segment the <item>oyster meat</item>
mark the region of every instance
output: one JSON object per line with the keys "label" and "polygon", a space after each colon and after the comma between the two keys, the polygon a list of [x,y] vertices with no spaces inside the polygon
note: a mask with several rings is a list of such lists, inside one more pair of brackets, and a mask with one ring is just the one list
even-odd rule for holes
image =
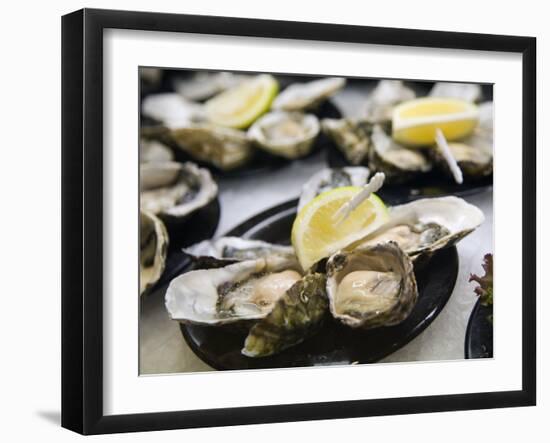
{"label": "oyster meat", "polygon": [[200,124],[192,124],[172,130],[170,136],[180,149],[195,159],[213,165],[221,170],[226,171],[237,168],[247,163],[252,157],[254,152],[252,144],[245,132],[238,130],[205,123]]}
{"label": "oyster meat", "polygon": [[380,125],[374,125],[371,137],[371,148],[369,152],[369,167],[372,172],[384,172],[387,182],[396,183],[407,181],[421,173],[428,172],[431,168],[431,164],[425,155],[419,149],[415,150],[409,149],[395,142],[390,135],[388,135]]}
{"label": "oyster meat", "polygon": [[197,122],[204,121],[205,117],[203,106],[200,104],[188,101],[180,95],[176,93],[160,93],[148,95],[143,99],[141,110],[143,115],[156,121],[169,128],[177,128],[188,125],[193,122]]}
{"label": "oyster meat", "polygon": [[209,171],[190,162],[183,163],[173,162],[157,162],[155,163],[141,163],[140,168],[140,207],[145,210],[164,217],[182,218],[203,207],[210,203],[217,195],[218,188]]}
{"label": "oyster meat", "polygon": [[256,144],[260,148],[274,155],[292,159],[300,158],[310,153],[320,129],[320,125],[318,119],[314,115],[295,112],[274,111],[264,115],[255,122],[248,130],[248,135]]}
{"label": "oyster meat", "polygon": [[314,109],[345,86],[346,82],[345,78],[331,77],[312,81],[305,83],[296,83],[289,86],[276,97],[272,104],[272,109],[276,110],[293,111],[302,111],[310,109]]}
{"label": "oyster meat", "polygon": [[365,120],[359,120],[346,118],[344,119],[322,119],[321,124],[323,132],[333,141],[335,145],[342,153],[350,164],[356,166],[367,163],[370,145],[370,133],[372,128],[372,124]]}
{"label": "oyster meat", "polygon": [[360,241],[345,249],[352,250],[358,247],[370,246],[388,242],[394,242],[414,259],[431,254],[435,251],[455,244],[478,227],[484,220],[483,212],[475,206],[458,197],[449,196],[445,197],[420,199],[412,202],[390,208],[389,213],[390,217],[389,221]]}
{"label": "oyster meat", "polygon": [[369,96],[364,109],[364,114],[369,122],[383,124],[387,124],[391,123],[393,108],[397,105],[405,101],[414,99],[417,96],[413,90],[404,85],[403,81],[397,80],[381,80]]}
{"label": "oyster meat", "polygon": [[148,288],[158,281],[164,270],[166,259],[168,243],[168,236],[167,231],[162,221],[153,214],[142,210],[140,213],[140,295],[144,293]]}
{"label": "oyster meat", "polygon": [[264,318],[258,321],[250,330],[241,352],[248,357],[263,357],[278,353],[285,349],[300,343],[317,331],[321,325],[327,311],[328,303],[326,292],[326,278],[324,274],[314,273],[305,276],[290,287],[285,293],[275,304],[271,312]]}
{"label": "oyster meat", "polygon": [[143,138],[139,142],[140,159],[140,163],[155,162],[168,162],[173,160],[174,156],[172,150],[168,147],[159,141],[155,140],[150,140]]}
{"label": "oyster meat", "polygon": [[465,100],[471,102],[476,102],[480,100],[482,96],[482,90],[480,84],[462,83],[443,82],[435,83],[428,96],[435,97],[452,98]]}
{"label": "oyster meat", "polygon": [[166,308],[172,319],[185,323],[209,325],[221,325],[264,318],[271,312],[275,304],[286,292],[291,287],[302,278],[299,268],[281,257],[271,256],[263,258],[243,261],[214,269],[193,270],[177,277],[170,283],[165,296]]}
{"label": "oyster meat", "polygon": [[331,256],[327,262],[327,289],[330,311],[334,317],[350,327],[366,329],[397,324],[405,320],[410,314],[418,299],[418,291],[412,261],[404,251],[394,242],[389,242],[359,248],[352,251],[342,251]]}
{"label": "oyster meat", "polygon": [[310,201],[323,192],[339,187],[348,186],[363,186],[367,183],[369,176],[369,170],[365,167],[357,166],[355,167],[333,168],[326,168],[321,170],[316,173],[303,185],[298,206],[298,212]]}

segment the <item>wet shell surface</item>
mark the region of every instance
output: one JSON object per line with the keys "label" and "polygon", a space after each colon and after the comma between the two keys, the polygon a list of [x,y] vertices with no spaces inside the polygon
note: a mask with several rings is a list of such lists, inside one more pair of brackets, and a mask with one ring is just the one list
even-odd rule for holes
{"label": "wet shell surface", "polygon": [[458,197],[450,196],[446,197],[420,199],[409,203],[392,207],[389,209],[390,221],[385,224],[362,240],[351,245],[348,249],[379,244],[389,242],[394,242],[409,255],[415,259],[424,254],[430,254],[435,251],[455,244],[482,224],[484,220],[483,212],[475,206]]}
{"label": "wet shell surface", "polygon": [[320,125],[318,119],[314,115],[295,112],[289,112],[275,111],[264,115],[253,124],[248,131],[248,137],[253,140],[258,147],[274,155],[290,159],[295,159],[305,156],[311,152],[316,138],[320,130]]}
{"label": "wet shell surface", "polygon": [[327,292],[330,310],[333,316],[343,323],[351,327],[368,329],[377,327],[394,325],[402,322],[409,316],[418,298],[418,291],[412,262],[408,255],[395,243],[390,242],[358,248],[352,251],[343,251],[335,254],[328,259],[327,266]]}
{"label": "wet shell surface", "polygon": [[145,211],[140,211],[140,294],[142,294],[151,286],[158,281],[164,270],[165,266],[168,244],[168,236],[167,231],[162,221],[153,214]]}
{"label": "wet shell surface", "polygon": [[195,103],[187,100],[177,93],[160,93],[147,95],[142,102],[141,111],[143,115],[159,122],[169,128],[176,128],[188,125],[193,122],[203,121],[205,118],[202,104]]}
{"label": "wet shell surface", "polygon": [[372,128],[372,124],[365,120],[361,120],[346,118],[344,119],[322,119],[321,124],[323,132],[333,141],[335,145],[342,153],[350,164],[356,166],[367,163],[369,151],[371,146],[370,135]]}
{"label": "wet shell surface", "polygon": [[296,269],[293,264],[280,257],[271,256],[254,260],[248,260],[213,269],[192,270],[173,279],[167,290],[165,298],[166,308],[172,319],[185,323],[208,325],[221,325],[264,318],[270,313],[276,303],[292,285],[301,279],[300,269]]}
{"label": "wet shell surface", "polygon": [[367,183],[369,176],[369,169],[365,167],[356,166],[358,167],[330,168],[326,168],[321,170],[316,173],[303,185],[298,207],[299,212],[304,206],[318,195],[322,193],[338,187],[351,186],[363,186]]}
{"label": "wet shell surface", "polygon": [[238,130],[205,123],[199,124],[191,124],[171,131],[170,136],[180,149],[196,160],[210,164],[224,171],[232,170],[244,165],[252,158],[254,151],[252,143],[247,136],[245,132]]}
{"label": "wet shell surface", "polygon": [[476,102],[480,100],[482,96],[482,90],[479,84],[444,82],[437,82],[433,87],[428,96],[436,97],[461,99],[471,102]]}
{"label": "wet shell surface", "polygon": [[142,138],[139,145],[140,151],[140,163],[157,162],[168,162],[173,160],[174,156],[172,150],[168,147],[159,141],[155,140],[149,140]]}
{"label": "wet shell surface", "polygon": [[316,108],[318,106],[345,86],[346,80],[343,78],[332,77],[312,81],[305,83],[296,83],[289,86],[276,97],[272,104],[272,109],[276,110],[291,111],[302,111]]}
{"label": "wet shell surface", "polygon": [[371,137],[371,148],[369,152],[369,168],[374,172],[384,172],[387,183],[398,183],[406,181],[422,173],[428,172],[431,168],[431,164],[427,157],[419,150],[415,150],[409,149],[395,142],[390,135],[386,133],[381,125],[374,125]]}
{"label": "wet shell surface", "polygon": [[140,207],[145,210],[157,215],[180,218],[186,217],[195,211],[204,207],[216,198],[218,190],[217,185],[212,178],[209,171],[190,162],[183,163],[173,162],[154,162],[150,163],[141,163],[140,168]]}
{"label": "wet shell surface", "polygon": [[385,124],[391,121],[392,117],[393,108],[397,105],[405,101],[414,99],[416,95],[414,91],[406,86],[403,81],[397,80],[381,80],[374,89],[368,98],[363,111],[366,118],[369,122],[374,123]]}

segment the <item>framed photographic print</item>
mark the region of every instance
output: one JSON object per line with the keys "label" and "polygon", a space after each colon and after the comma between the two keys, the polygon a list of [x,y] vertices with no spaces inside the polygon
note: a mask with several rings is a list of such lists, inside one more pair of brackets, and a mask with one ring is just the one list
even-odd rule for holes
{"label": "framed photographic print", "polygon": [[534,405],[536,400],[536,317],[535,38],[525,37],[86,9],[62,17],[63,188],[62,426],[84,434],[92,434]]}

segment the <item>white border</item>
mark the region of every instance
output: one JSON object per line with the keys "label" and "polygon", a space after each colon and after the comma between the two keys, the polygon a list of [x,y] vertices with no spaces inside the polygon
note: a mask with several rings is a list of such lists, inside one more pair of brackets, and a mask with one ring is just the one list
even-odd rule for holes
{"label": "white border", "polygon": [[[116,30],[106,30],[104,36],[104,377],[104,414],[118,414],[212,408],[460,393],[521,389],[521,179],[521,55],[515,54],[332,43]],[[137,67],[140,65],[211,69],[305,73],[327,75],[452,80],[495,83],[496,128],[495,133],[495,210],[498,223],[495,227],[496,261],[496,293],[502,293],[495,308],[495,343],[497,358],[492,360],[366,365],[359,366],[203,373],[147,377],[138,377],[138,265],[138,218],[137,120],[138,98]]]}

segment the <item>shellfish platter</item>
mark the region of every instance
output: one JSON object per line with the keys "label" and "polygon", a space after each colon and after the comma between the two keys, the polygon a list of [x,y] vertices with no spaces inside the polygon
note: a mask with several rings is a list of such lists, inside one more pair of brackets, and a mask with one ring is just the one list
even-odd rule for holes
{"label": "shellfish platter", "polygon": [[[171,70],[141,67],[140,189],[140,373],[181,372],[212,369],[230,370],[375,363],[404,347],[433,323],[460,286],[462,258],[456,245],[483,227],[486,239],[480,247],[492,248],[492,230],[487,237],[487,216],[492,216],[493,119],[492,90],[488,85],[368,79],[314,78],[287,75]],[[477,194],[490,204],[482,209],[465,197]]]}

